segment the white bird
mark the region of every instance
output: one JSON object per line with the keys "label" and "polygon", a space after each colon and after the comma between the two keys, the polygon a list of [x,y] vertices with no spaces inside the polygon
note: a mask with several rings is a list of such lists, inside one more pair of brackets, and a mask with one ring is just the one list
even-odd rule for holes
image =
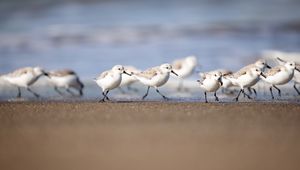
{"label": "white bird", "polygon": [[[227,88],[231,87],[232,86],[233,86],[232,82],[226,77],[229,76],[232,74],[232,71],[225,69],[218,69],[216,70],[208,72],[211,74],[218,73],[219,73],[223,76],[221,76],[222,83],[222,87]],[[199,76],[202,77],[203,75],[203,73],[199,73]]]}
{"label": "white bird", "polygon": [[[248,70],[251,68],[257,67],[256,68],[260,69],[260,71],[264,72],[266,68],[271,69],[271,68],[266,62],[264,59],[260,59],[255,62],[256,63],[250,64],[240,69],[241,72]],[[250,87],[247,88],[250,94],[252,94],[252,89],[254,93],[256,96],[257,94],[257,93],[255,89],[256,88]]]}
{"label": "white bird", "polygon": [[79,91],[79,95],[82,96],[83,94],[82,89],[83,91],[84,86],[82,82],[80,80],[77,74],[72,70],[67,70],[61,70],[51,71],[48,73],[50,79],[49,80],[54,86],[55,91],[61,95],[63,95],[63,93],[62,92],[58,90],[58,88],[62,88],[66,89],[66,91],[72,95],[76,95],[69,89],[72,88],[73,88]]}
{"label": "white bird", "polygon": [[278,95],[281,96],[281,90],[275,85],[283,85],[289,82],[294,76],[294,70],[300,71],[298,68],[296,68],[295,62],[285,61],[279,58],[276,58],[280,61],[284,62],[286,64],[282,65],[279,65],[269,70],[265,74],[266,78],[263,78],[263,80],[272,85],[270,87],[270,92],[273,100],[274,98],[274,96],[272,91],[272,87],[273,87],[278,90]]}
{"label": "white bird", "polygon": [[258,67],[250,67],[252,68],[244,69],[243,69],[235,73],[230,76],[228,76],[228,79],[234,84],[232,85],[239,86],[240,88],[240,90],[236,98],[235,99],[237,102],[241,93],[242,93],[250,99],[252,98],[247,94],[244,92],[244,88],[252,87],[253,86],[260,80],[260,76],[266,77]]}
{"label": "white bird", "polygon": [[223,85],[221,86],[226,89],[227,89],[235,85],[232,84],[232,81],[228,78],[232,75],[230,74],[225,74],[227,75],[223,75],[222,78]]}
{"label": "white bird", "polygon": [[[123,87],[127,86],[127,89],[130,90],[137,92],[137,89],[131,87],[132,84],[138,81],[136,78],[137,77],[126,75],[128,74],[122,74],[122,80],[119,87],[120,87],[120,91],[122,86]],[[132,66],[123,66],[125,71],[128,73],[132,75],[136,73],[141,72],[141,71],[136,68]],[[121,92],[125,93],[124,91]]]}
{"label": "white bird", "polygon": [[109,91],[115,88],[119,87],[120,83],[121,85],[122,78],[121,74],[126,74],[130,75],[125,71],[123,66],[119,65],[115,65],[111,70],[105,71],[100,74],[95,80],[98,86],[101,87],[103,96],[105,97],[98,102],[103,101],[105,101],[105,99],[110,100],[107,95]]}
{"label": "white bird", "polygon": [[214,92],[215,100],[218,101],[219,101],[218,96],[217,98],[216,92],[222,85],[222,79],[221,81],[222,74],[221,72],[211,71],[213,72],[202,73],[201,76],[202,80],[198,80],[196,81],[200,83],[200,87],[204,90],[205,100],[206,104],[208,102],[207,99],[207,92]]}
{"label": "white bird", "polygon": [[[228,75],[229,77],[232,73],[233,75],[232,71],[225,69],[218,69],[216,70],[215,70],[208,72],[207,73],[212,74],[219,73],[223,76],[221,76],[222,83],[222,87],[227,89],[228,88],[234,85],[232,83],[227,77]],[[199,73],[200,78],[201,77],[205,76],[206,73],[201,73]]]}
{"label": "white bird", "polygon": [[26,68],[21,68],[16,70],[12,72],[1,76],[4,80],[8,81],[10,84],[14,85],[18,88],[18,92],[17,97],[20,98],[21,96],[21,87],[27,88],[26,89],[26,90],[33,94],[36,98],[40,97],[40,95],[30,89],[30,86],[36,82],[41,76],[48,76],[48,72],[47,74],[42,68],[38,67],[24,67]]}
{"label": "white bird", "polygon": [[[294,85],[293,86],[296,91],[298,94],[299,96],[300,94],[300,92],[297,88],[297,84],[300,84],[300,72],[296,71],[295,73],[294,71],[294,76],[292,80],[294,81]],[[285,63],[285,61],[283,59],[279,58],[276,59],[281,63],[279,64]],[[295,67],[299,70],[300,70],[300,64],[295,63]]]}
{"label": "white bird", "polygon": [[146,94],[144,95],[142,99],[144,99],[147,97],[150,87],[154,87],[155,88],[157,93],[161,95],[164,99],[168,99],[168,98],[159,92],[158,87],[164,85],[168,80],[171,72],[172,73],[176,75],[178,75],[172,70],[172,66],[169,64],[163,64],[158,67],[154,67],[146,70],[145,71],[134,74],[135,77],[143,84],[147,86],[148,86]]}
{"label": "white bird", "polygon": [[[300,72],[294,72],[294,78],[293,76],[294,85],[295,86],[293,86],[296,91],[298,94],[299,95],[300,95],[300,91],[298,90],[296,85],[299,84],[300,84]],[[296,67],[299,71],[300,69],[300,65],[298,64],[296,64]]]}
{"label": "white bird", "polygon": [[[261,71],[263,72],[265,69],[266,68],[271,68],[266,62],[265,60],[261,59],[260,59],[255,62],[256,63],[250,64],[240,69],[238,72],[244,72],[252,68],[257,68]],[[229,87],[235,86],[230,79],[231,78],[233,73],[229,71],[225,72],[222,72],[222,80],[223,84],[222,87],[226,89],[231,88]],[[252,91],[252,89],[256,96],[257,94],[255,88],[249,87],[247,88],[251,95]],[[237,84],[236,86],[238,86]]]}
{"label": "white bird", "polygon": [[184,79],[192,75],[195,70],[195,69],[197,65],[197,58],[194,56],[189,56],[182,59],[180,59],[173,61],[172,66],[173,70],[178,74],[179,81],[178,90],[179,92],[182,88],[183,90],[183,79]]}

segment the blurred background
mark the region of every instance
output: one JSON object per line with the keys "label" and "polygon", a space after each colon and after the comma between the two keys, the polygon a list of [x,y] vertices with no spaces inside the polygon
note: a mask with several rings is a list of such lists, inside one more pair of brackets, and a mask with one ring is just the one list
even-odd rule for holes
{"label": "blurred background", "polygon": [[41,66],[48,70],[64,68],[73,68],[84,79],[91,79],[103,71],[116,64],[133,65],[139,68],[143,69],[189,55],[197,55],[203,71],[220,68],[226,68],[234,70],[239,69],[244,64],[251,62],[257,58],[261,51],[271,49],[294,52],[300,50],[300,1],[296,0],[215,0],[153,0],[149,1],[133,0],[7,0],[1,0],[0,5],[0,73],[6,73],[23,66]]}

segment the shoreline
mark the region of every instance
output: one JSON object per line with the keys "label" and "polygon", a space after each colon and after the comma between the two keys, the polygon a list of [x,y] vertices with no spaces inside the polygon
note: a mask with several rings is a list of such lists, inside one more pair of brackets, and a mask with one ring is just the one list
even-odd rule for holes
{"label": "shoreline", "polygon": [[[102,121],[115,123],[113,121],[124,122],[128,120],[137,122],[142,121],[146,123],[148,119],[154,121],[163,122],[164,115],[174,119],[179,118],[186,120],[193,121],[193,115],[199,118],[208,115],[224,117],[229,116],[241,117],[245,115],[253,115],[260,116],[265,115],[269,116],[276,115],[300,115],[300,105],[297,103],[293,103],[284,101],[276,102],[241,102],[235,103],[231,102],[215,103],[191,102],[165,101],[124,101],[99,103],[95,101],[28,101],[24,102],[0,102],[0,126],[5,124],[4,120],[14,122],[11,120],[17,120],[17,123],[25,123],[29,121],[49,123],[53,122],[62,124],[66,123],[83,122],[88,123],[89,121],[97,123],[97,121],[102,122]],[[21,116],[22,119],[11,119],[15,116]]]}

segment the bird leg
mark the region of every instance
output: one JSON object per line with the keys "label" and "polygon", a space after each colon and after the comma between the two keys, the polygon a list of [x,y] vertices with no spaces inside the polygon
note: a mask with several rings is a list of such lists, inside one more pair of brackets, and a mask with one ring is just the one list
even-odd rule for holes
{"label": "bird leg", "polygon": [[143,101],[148,95],[148,91],[149,93],[150,86],[148,86],[147,91],[143,97],[142,98]]}
{"label": "bird leg", "polygon": [[66,91],[73,96],[77,96],[68,88],[67,87]]}
{"label": "bird leg", "polygon": [[107,92],[105,94],[105,98],[108,100],[110,100],[107,95],[108,95],[109,91],[108,89]]}
{"label": "bird leg", "polygon": [[63,96],[63,93],[62,92],[58,90],[57,86],[55,86],[54,89],[56,92],[62,96]]}
{"label": "bird leg", "polygon": [[281,90],[277,87],[274,85],[273,86],[276,90],[277,88],[278,94],[281,98]]}
{"label": "bird leg", "polygon": [[207,93],[205,91],[204,93],[205,99],[205,103],[208,103],[207,97]]}
{"label": "bird leg", "polygon": [[83,96],[83,89],[82,87],[79,91],[79,95],[82,96]]}
{"label": "bird leg", "polygon": [[218,99],[216,92],[214,93],[215,99],[215,101],[219,101],[219,97]]}
{"label": "bird leg", "polygon": [[245,93],[244,89],[242,89],[242,93],[249,99],[253,99],[246,93]]}
{"label": "bird leg", "polygon": [[236,98],[235,99],[236,103],[238,100],[240,95],[243,90],[244,89],[241,89],[238,94]]}
{"label": "bird leg", "polygon": [[106,96],[104,92],[102,92],[103,98],[98,101],[99,102],[105,102],[105,100]]}
{"label": "bird leg", "polygon": [[107,96],[107,95],[109,91],[108,89],[105,94],[105,91],[102,92],[103,98],[97,102],[105,102],[105,99],[110,100]]}
{"label": "bird leg", "polygon": [[257,93],[255,88],[251,88],[253,91],[255,95],[256,97],[257,95]]}
{"label": "bird leg", "polygon": [[272,90],[272,86],[270,87],[270,91],[272,98],[272,100],[274,100],[274,96]]}
{"label": "bird leg", "polygon": [[294,88],[298,94],[299,95],[300,95],[300,91],[297,89],[296,84],[296,82],[293,87],[294,87]]}
{"label": "bird leg", "polygon": [[168,98],[161,93],[160,92],[156,87],[156,92],[162,96],[165,100],[168,100]]}
{"label": "bird leg", "polygon": [[40,95],[31,90],[28,86],[26,89],[30,92],[37,98],[41,97],[40,96]]}
{"label": "bird leg", "polygon": [[17,98],[20,98],[21,96],[21,91],[20,87],[16,87],[18,88],[18,91]]}
{"label": "bird leg", "polygon": [[251,87],[248,87],[247,89],[249,93],[249,95],[252,95],[252,91]]}

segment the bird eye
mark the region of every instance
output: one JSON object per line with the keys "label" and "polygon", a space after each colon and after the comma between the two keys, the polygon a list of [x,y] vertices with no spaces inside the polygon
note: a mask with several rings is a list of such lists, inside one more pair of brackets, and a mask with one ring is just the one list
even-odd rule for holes
{"label": "bird eye", "polygon": [[255,70],[258,72],[258,69]]}
{"label": "bird eye", "polygon": [[292,66],[292,64],[289,65]]}

